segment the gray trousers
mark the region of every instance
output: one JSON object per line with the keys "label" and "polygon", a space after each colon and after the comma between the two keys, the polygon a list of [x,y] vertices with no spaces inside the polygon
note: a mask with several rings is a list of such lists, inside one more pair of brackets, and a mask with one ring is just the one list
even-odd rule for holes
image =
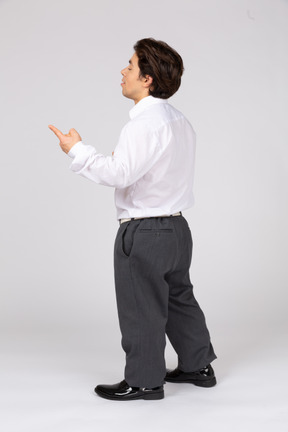
{"label": "gray trousers", "polygon": [[192,255],[192,236],[186,219],[182,215],[173,217],[159,217],[128,221],[120,225],[115,241],[114,254],[115,286],[120,329],[122,334],[122,346],[126,354],[125,380],[130,386],[151,388],[163,385],[166,372],[164,353],[167,335],[178,356],[178,367],[185,372],[195,371],[205,366],[217,358],[213,349],[203,313],[193,294],[193,287],[190,281],[189,272]]}

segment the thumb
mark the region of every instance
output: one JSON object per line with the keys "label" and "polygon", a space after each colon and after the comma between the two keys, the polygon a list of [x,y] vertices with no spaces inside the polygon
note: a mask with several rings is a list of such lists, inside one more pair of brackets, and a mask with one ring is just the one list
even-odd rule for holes
{"label": "thumb", "polygon": [[73,128],[69,130],[69,135],[74,138],[78,140],[82,140],[82,139],[79,133]]}
{"label": "thumb", "polygon": [[68,135],[72,138],[75,143],[79,141],[82,141],[82,139],[79,133],[73,128],[71,128]]}

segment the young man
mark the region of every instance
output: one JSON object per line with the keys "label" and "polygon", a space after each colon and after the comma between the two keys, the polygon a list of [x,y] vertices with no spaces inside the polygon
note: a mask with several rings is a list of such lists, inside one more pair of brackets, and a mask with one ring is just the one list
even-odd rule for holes
{"label": "young man", "polygon": [[[115,240],[114,261],[116,295],[120,327],[122,335],[122,346],[126,354],[125,379],[114,385],[99,385],[94,389],[99,396],[112,400],[159,399],[164,397],[164,382],[189,383],[204,387],[213,387],[217,382],[210,363],[216,358],[202,311],[194,296],[189,274],[192,255],[192,238],[188,224],[181,212],[193,205],[193,187],[195,144],[195,132],[183,114],[166,102],[179,88],[184,68],[181,56],[164,42],[148,38],[137,42],[134,47],[135,51],[126,68],[122,70],[122,92],[124,96],[133,100],[136,104],[129,112],[130,120],[123,129],[112,157],[99,154],[95,148],[82,142],[79,134],[72,128],[66,136],[53,126],[49,126],[59,139],[62,150],[73,159],[70,167],[74,172],[100,184],[115,187],[115,202],[120,226]],[[166,371],[164,355],[166,333],[178,356],[178,367],[173,371]]]}

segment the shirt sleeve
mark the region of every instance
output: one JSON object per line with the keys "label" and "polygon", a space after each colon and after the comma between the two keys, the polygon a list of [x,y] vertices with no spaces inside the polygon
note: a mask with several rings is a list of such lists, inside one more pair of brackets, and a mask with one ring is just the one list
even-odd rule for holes
{"label": "shirt sleeve", "polygon": [[128,186],[134,183],[140,178],[146,174],[157,161],[165,149],[160,144],[158,133],[140,124],[133,124],[130,122],[122,129],[118,143],[114,151],[114,156],[105,156],[97,151],[93,146],[84,144],[82,141],[77,142],[70,150],[68,154],[73,160],[70,166],[72,171],[99,184],[114,187],[120,189]]}

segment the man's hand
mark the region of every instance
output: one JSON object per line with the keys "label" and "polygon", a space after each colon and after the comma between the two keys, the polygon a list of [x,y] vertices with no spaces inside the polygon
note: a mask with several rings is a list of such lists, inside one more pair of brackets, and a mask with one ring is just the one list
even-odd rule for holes
{"label": "man's hand", "polygon": [[47,125],[55,134],[59,139],[60,141],[59,145],[60,145],[63,151],[67,154],[70,150],[78,141],[82,141],[81,137],[75,129],[70,129],[68,134],[65,135],[59,130],[55,127],[51,125]]}

